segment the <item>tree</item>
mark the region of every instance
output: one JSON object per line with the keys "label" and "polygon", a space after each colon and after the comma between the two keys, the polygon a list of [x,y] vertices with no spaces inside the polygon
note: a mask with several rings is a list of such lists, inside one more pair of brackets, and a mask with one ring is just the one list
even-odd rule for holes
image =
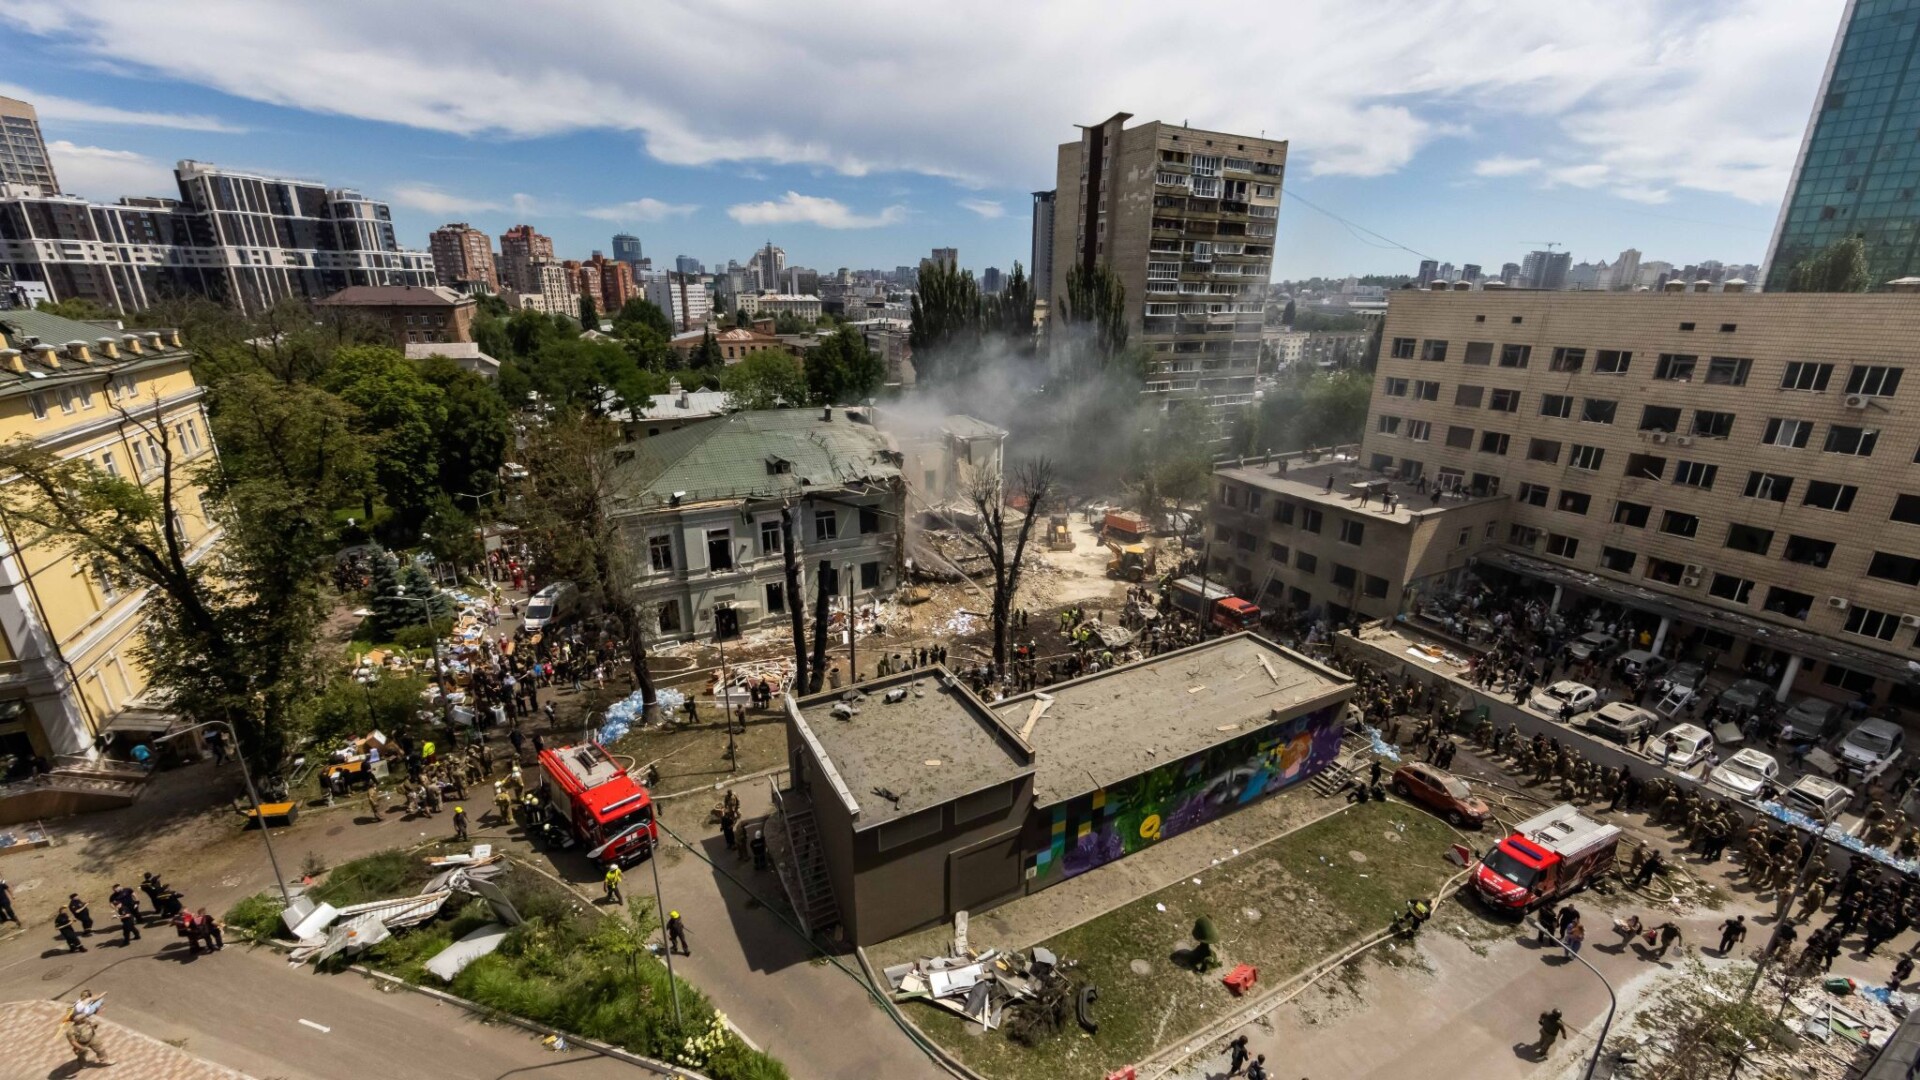
{"label": "tree", "polygon": [[1109,267],[1102,265],[1089,270],[1076,264],[1067,275],[1067,293],[1061,306],[1061,318],[1070,331],[1065,345],[1070,369],[1084,374],[1107,370],[1126,351],[1129,332],[1125,287]]}
{"label": "tree", "polygon": [[410,625],[426,624],[432,634],[439,635],[443,626],[447,634],[452,632],[455,613],[452,598],[443,592],[417,560],[409,557],[405,562],[400,574],[400,587],[405,596],[428,602],[423,604],[410,601],[404,605],[410,609]]}
{"label": "tree", "polygon": [[1787,292],[1866,292],[1870,286],[1865,241],[1860,235],[1840,239],[1793,265],[1788,275]]}
{"label": "tree", "polygon": [[77,321],[100,320],[112,318],[113,313],[88,299],[76,297],[58,301],[42,300],[36,306],[37,310]]}
{"label": "tree", "polygon": [[725,366],[724,358],[710,323],[706,329],[700,344],[694,351],[689,360],[689,368],[714,370]]}
{"label": "tree", "polygon": [[578,305],[580,322],[585,330],[598,331],[600,320],[595,300],[591,295],[581,294]]}
{"label": "tree", "polygon": [[376,546],[369,554],[369,604],[374,631],[382,640],[391,640],[398,630],[412,623],[417,612],[417,605],[408,604],[403,598],[399,561],[392,552]]}
{"label": "tree", "polygon": [[[375,449],[373,474],[385,502],[407,529],[416,529],[425,518],[438,485],[439,436],[446,419],[444,396],[400,351],[380,346],[356,346],[339,350],[327,372],[324,386],[355,408],[355,425]],[[372,517],[373,493],[369,490],[363,496],[365,512]]]}
{"label": "tree", "polygon": [[1025,568],[1024,557],[1034,525],[1049,509],[1054,489],[1054,466],[1047,458],[1036,458],[1021,465],[1015,475],[1011,496],[1021,504],[1022,517],[1016,527],[1007,522],[1009,495],[1003,474],[982,469],[975,472],[966,486],[966,496],[975,514],[959,528],[961,535],[986,558],[993,575],[991,620],[993,639],[993,660],[996,673],[1006,672],[1007,636],[1012,603]]}
{"label": "tree", "polygon": [[1035,290],[1021,263],[1016,261],[1002,291],[996,295],[983,298],[983,333],[986,338],[1001,340],[1016,356],[1032,355],[1034,343]]}
{"label": "tree", "polygon": [[911,324],[909,337],[917,378],[930,384],[951,383],[962,380],[978,357],[981,331],[981,307],[979,290],[971,273],[932,260],[921,267],[918,288],[910,304]]}
{"label": "tree", "polygon": [[833,404],[859,402],[869,399],[885,379],[885,361],[870,349],[860,333],[850,328],[843,328],[822,339],[805,357],[805,379],[810,396],[815,404]]}
{"label": "tree", "polygon": [[[215,437],[277,431],[272,448],[250,446],[234,457],[189,468],[178,460],[158,402],[116,410],[129,437],[158,447],[157,473],[142,483],[109,474],[89,456],[62,457],[22,439],[0,449],[0,466],[16,478],[0,490],[0,512],[21,545],[41,543],[110,578],[151,590],[137,657],[149,676],[149,692],[163,705],[197,721],[229,722],[248,761],[265,775],[278,773],[298,721],[292,710],[313,686],[315,643],[323,607],[319,582],[331,538],[325,494],[345,488],[330,452],[343,425],[339,403],[307,387],[289,387],[255,375],[213,390]],[[223,531],[216,548],[202,544],[213,527]]]}
{"label": "tree", "polygon": [[569,411],[603,411],[609,408],[643,408],[650,404],[652,394],[664,390],[665,379],[641,369],[627,347],[621,342],[574,337],[543,339],[533,355],[504,362],[496,385],[503,399],[512,402],[524,401],[528,393],[536,393],[548,406]]}
{"label": "tree", "polygon": [[647,327],[664,338],[671,337],[674,332],[673,323],[657,305],[642,297],[635,297],[625,302],[613,319],[616,334],[623,337],[628,336],[629,332],[625,327],[637,325]]}
{"label": "tree", "polygon": [[727,408],[737,410],[794,407],[805,404],[809,399],[808,378],[797,358],[783,350],[761,349],[750,353],[737,364],[724,368],[720,374],[721,389],[728,393]]}
{"label": "tree", "polygon": [[503,398],[484,378],[443,356],[433,355],[414,362],[421,377],[440,391],[444,418],[437,431],[436,475],[442,491],[477,509],[479,499],[493,491],[512,436],[512,420]]}
{"label": "tree", "polygon": [[791,311],[781,311],[775,314],[775,333],[780,334],[794,335],[806,333],[813,326]]}
{"label": "tree", "polygon": [[616,622],[649,718],[657,713],[656,692],[648,667],[647,646],[654,612],[643,609],[638,589],[641,576],[629,535],[614,516],[625,503],[615,450],[623,444],[618,426],[609,419],[589,413],[563,410],[527,433],[523,460],[530,473],[513,508],[513,517],[533,550],[535,564],[544,580],[566,579],[576,583],[589,607],[605,612]]}

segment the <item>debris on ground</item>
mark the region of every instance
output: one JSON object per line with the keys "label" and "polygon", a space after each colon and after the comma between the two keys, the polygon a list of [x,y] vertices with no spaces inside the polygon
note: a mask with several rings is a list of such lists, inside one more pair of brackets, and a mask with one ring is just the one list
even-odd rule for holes
{"label": "debris on ground", "polygon": [[[290,963],[321,962],[342,951],[358,951],[387,939],[393,931],[422,925],[433,920],[456,893],[478,896],[486,900],[502,924],[517,925],[523,920],[495,882],[507,866],[489,845],[480,844],[463,856],[428,856],[429,866],[446,867],[425,883],[418,895],[361,903],[341,908],[297,894],[281,917],[298,942],[289,952]],[[462,941],[453,947],[473,954],[457,959],[458,968],[498,946],[498,939],[487,943]]]}
{"label": "debris on ground", "polygon": [[883,971],[898,1000],[921,1000],[956,1013],[991,1031],[1006,1025],[1009,1036],[1031,1045],[1060,1030],[1071,1012],[1090,1033],[1098,1029],[1090,1009],[1098,994],[1092,985],[1077,986],[1064,970],[1074,965],[1062,963],[1052,951],[1038,945],[1027,953],[989,949],[974,952],[959,941],[954,956],[929,957],[888,967]]}

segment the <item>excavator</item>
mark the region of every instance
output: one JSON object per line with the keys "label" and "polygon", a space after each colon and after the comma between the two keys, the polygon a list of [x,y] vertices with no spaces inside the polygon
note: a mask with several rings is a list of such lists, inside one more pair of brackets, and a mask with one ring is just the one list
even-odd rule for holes
{"label": "excavator", "polygon": [[1123,544],[1115,540],[1107,540],[1106,545],[1111,554],[1106,569],[1108,577],[1137,583],[1143,581],[1147,575],[1154,571],[1155,553],[1144,543]]}

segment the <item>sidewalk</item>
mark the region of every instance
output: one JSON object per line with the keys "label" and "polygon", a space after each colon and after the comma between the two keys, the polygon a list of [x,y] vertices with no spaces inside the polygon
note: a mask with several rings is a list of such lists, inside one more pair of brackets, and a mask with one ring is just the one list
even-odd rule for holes
{"label": "sidewalk", "polygon": [[[71,1076],[101,1068],[91,1061],[81,1069],[59,1028],[68,1006],[48,1001],[16,1001],[0,1004],[0,1045],[6,1046],[5,1061],[0,1066],[0,1080]],[[111,1075],[122,1080],[249,1080],[245,1075],[201,1059],[103,1017],[98,1022],[101,1046],[111,1062]]]}

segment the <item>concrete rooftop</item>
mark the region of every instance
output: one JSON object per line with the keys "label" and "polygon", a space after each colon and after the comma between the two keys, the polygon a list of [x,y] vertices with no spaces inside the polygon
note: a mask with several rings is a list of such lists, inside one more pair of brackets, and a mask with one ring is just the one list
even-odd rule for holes
{"label": "concrete rooftop", "polygon": [[[1257,636],[1243,632],[1052,686],[1043,691],[1055,699],[1027,737],[1036,758],[1035,804],[1049,805],[1110,785],[1247,733],[1276,719],[1287,719],[1339,699],[1352,690],[1352,681],[1343,674]],[[1001,701],[993,707],[1015,732],[1023,728],[1037,695],[1030,693]]]}
{"label": "concrete rooftop", "polygon": [[[845,720],[834,717],[831,710],[850,691],[842,689],[799,699],[790,705],[822,751],[857,807],[856,832],[1011,780],[1033,770],[1031,753],[981,702],[940,667],[915,670],[860,684],[859,714]],[[891,705],[883,701],[888,690],[906,689],[906,698]],[[875,792],[882,788],[899,797],[897,802]]]}
{"label": "concrete rooftop", "polygon": [[[1258,458],[1247,459],[1244,465],[1216,465],[1216,476],[1243,483],[1310,505],[1337,509],[1403,524],[1438,515],[1482,500],[1469,496],[1464,499],[1450,495],[1436,503],[1430,487],[1428,494],[1420,494],[1413,483],[1395,480],[1389,485],[1398,500],[1391,515],[1384,513],[1381,492],[1375,489],[1363,510],[1353,484],[1384,481],[1383,477],[1361,466],[1355,458],[1327,458],[1312,464],[1303,464],[1296,458],[1288,461],[1287,472],[1278,475],[1273,464],[1257,464]],[[1329,476],[1334,482],[1330,493],[1325,486]]]}

